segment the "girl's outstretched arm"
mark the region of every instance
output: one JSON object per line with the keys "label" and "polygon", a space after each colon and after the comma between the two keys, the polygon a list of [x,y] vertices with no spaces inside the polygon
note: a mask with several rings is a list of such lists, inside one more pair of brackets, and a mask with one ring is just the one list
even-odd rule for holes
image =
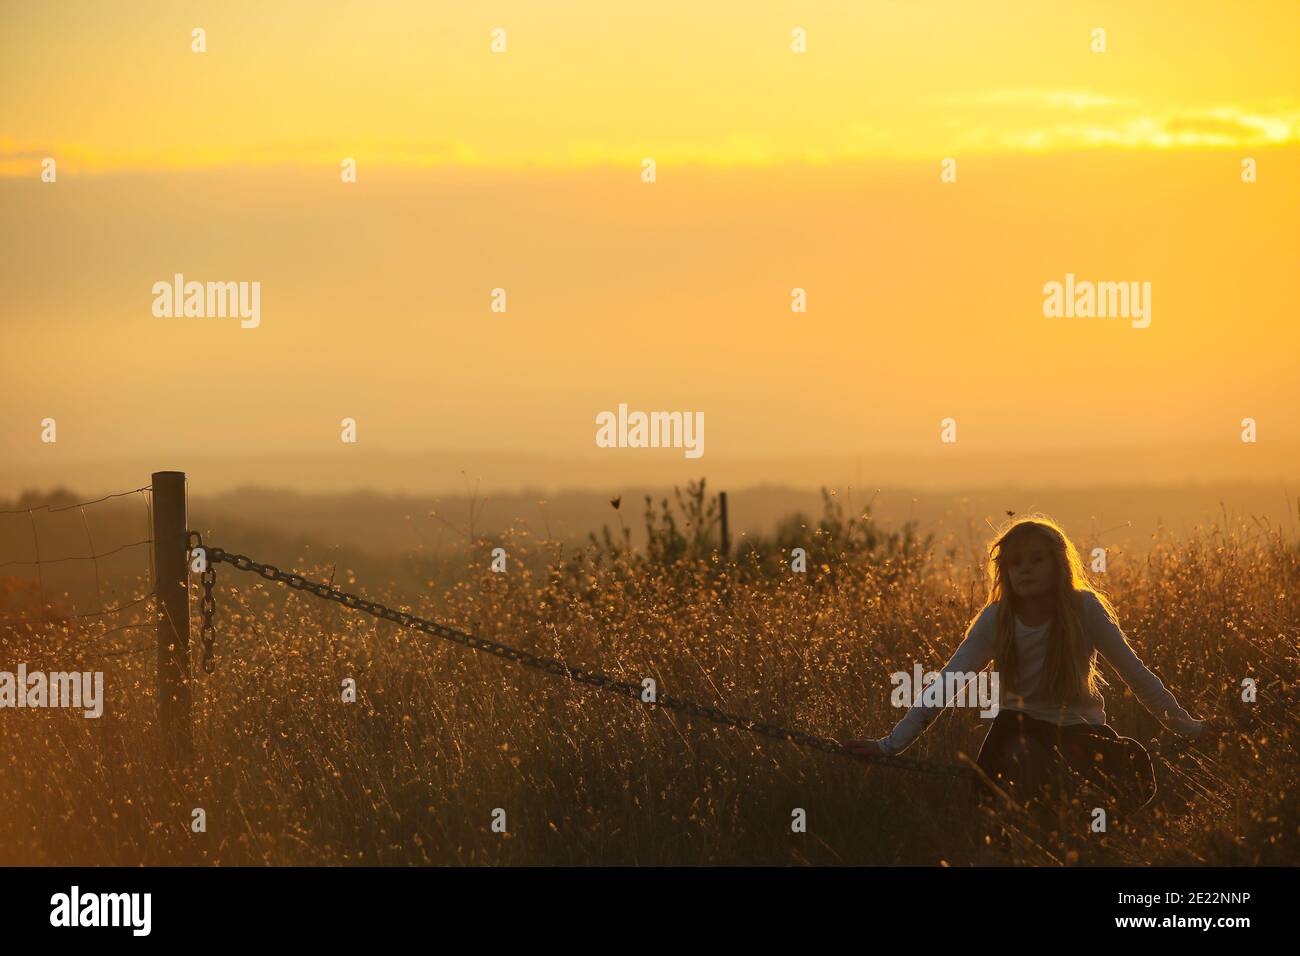
{"label": "girl's outstretched arm", "polygon": [[[914,742],[942,712],[950,701],[945,700],[944,706],[928,706],[920,701],[921,688],[914,688],[915,701],[890,734],[878,740],[862,741],[847,741],[846,746],[852,751],[865,756],[892,755],[900,753]],[[944,688],[948,687],[948,675],[973,675],[982,670],[993,657],[996,605],[990,605],[981,613],[970,627],[964,639],[942,669],[941,681]],[[966,684],[954,689],[960,694]]]}
{"label": "girl's outstretched arm", "polygon": [[1174,696],[1164,685],[1158,676],[1139,659],[1123,633],[1093,593],[1089,592],[1084,597],[1084,612],[1085,622],[1099,652],[1115,668],[1144,707],[1166,727],[1184,736],[1197,738],[1203,730],[1205,722],[1194,718],[1178,704]]}

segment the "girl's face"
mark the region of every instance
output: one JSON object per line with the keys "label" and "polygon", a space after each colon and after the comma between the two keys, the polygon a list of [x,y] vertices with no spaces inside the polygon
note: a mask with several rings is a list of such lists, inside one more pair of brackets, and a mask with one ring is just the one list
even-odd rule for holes
{"label": "girl's face", "polygon": [[1056,562],[1049,545],[1040,535],[1030,534],[1006,545],[1003,552],[1003,563],[1007,577],[1016,596],[1023,599],[1037,597],[1050,593],[1055,587],[1057,573]]}

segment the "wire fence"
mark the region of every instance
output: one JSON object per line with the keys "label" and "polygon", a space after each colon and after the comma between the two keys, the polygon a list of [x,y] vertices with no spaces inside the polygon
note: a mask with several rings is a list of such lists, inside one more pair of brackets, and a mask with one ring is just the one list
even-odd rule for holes
{"label": "wire fence", "polygon": [[[202,549],[207,565],[201,574],[202,662],[205,672],[213,672],[215,564],[226,563],[242,571],[253,572],[297,590],[445,640],[658,709],[686,714],[715,724],[789,742],[826,753],[878,762],[898,768],[953,777],[971,777],[970,767],[897,757],[879,760],[852,755],[841,742],[667,694],[647,694],[642,685],[496,642],[387,606],[220,548],[203,548],[200,534],[188,531],[192,554]],[[95,621],[107,622],[134,608],[149,605],[146,621],[127,621],[88,635],[95,645],[108,636],[133,629],[154,629],[160,612],[156,586],[133,598],[105,608],[102,560],[135,548],[146,547],[150,582],[157,581],[152,535],[97,551],[85,509],[112,500],[139,494],[144,502],[148,529],[153,530],[152,484],[86,501],[1,510],[0,517],[26,516],[30,523],[34,558],[0,561],[0,568],[34,568],[41,615],[0,618],[0,626],[34,630]],[[54,613],[44,574],[45,567],[88,561],[94,570],[96,610],[90,612]],[[88,553],[43,557],[36,515],[74,511],[80,512]],[[142,655],[153,649],[153,645],[101,651],[97,658],[116,658]],[[84,635],[47,647],[55,652],[84,647],[88,638]]]}
{"label": "wire fence", "polygon": [[[151,587],[128,598],[108,602],[106,576],[102,563],[107,559],[143,547],[146,555],[146,581],[154,581],[151,484],[130,490],[109,494],[95,499],[62,504],[50,502],[32,507],[0,510],[0,518],[24,516],[28,519],[33,557],[0,560],[0,576],[9,578],[15,592],[24,581],[13,576],[10,569],[30,569],[36,600],[35,612],[0,617],[0,625],[14,632],[41,633],[75,624],[104,623],[105,627],[49,647],[53,651],[65,650],[79,643],[93,642],[97,647],[105,637],[130,630],[149,628],[155,590]],[[98,550],[86,510],[102,503],[139,495],[144,507],[145,537]],[[53,566],[83,563],[88,563],[93,573],[95,610],[70,612],[59,609],[46,575],[46,569]],[[37,515],[56,514],[71,511],[79,511],[87,552],[46,557],[42,553],[42,537],[37,521]],[[149,652],[151,646],[102,652],[101,657],[131,656]],[[146,613],[146,621],[134,620],[118,623],[123,615],[137,607]]]}

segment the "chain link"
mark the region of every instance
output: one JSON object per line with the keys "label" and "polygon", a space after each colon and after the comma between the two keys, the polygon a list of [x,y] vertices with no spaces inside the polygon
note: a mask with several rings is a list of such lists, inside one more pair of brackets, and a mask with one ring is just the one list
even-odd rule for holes
{"label": "chain link", "polygon": [[215,610],[215,600],[212,592],[217,579],[215,569],[210,562],[201,576],[203,591],[201,602],[202,619],[201,638],[203,652],[202,666],[205,673],[212,674],[215,669],[213,654],[215,635],[215,627],[213,621]]}
{"label": "chain link", "polygon": [[216,581],[215,563],[206,557],[201,534],[195,531],[187,531],[188,555],[191,559],[196,551],[203,551],[205,555],[205,564],[200,576],[200,582],[203,589],[201,597],[201,629],[200,634],[203,652],[201,665],[205,673],[212,674],[215,670],[215,662],[213,656],[215,633],[214,617],[215,611],[215,602],[213,591]]}
{"label": "chain link", "polygon": [[[220,548],[205,548],[209,568],[202,577],[204,589],[204,670],[211,674],[210,660],[213,600],[210,592],[215,579],[214,564],[225,562],[240,571],[258,574],[264,578],[397,624],[402,627],[420,631],[477,651],[486,652],[521,665],[613,693],[646,704],[699,717],[717,724],[758,734],[772,739],[785,740],[826,753],[917,771],[957,777],[972,777],[974,772],[961,765],[932,763],[905,757],[864,758],[853,754],[839,741],[729,712],[672,695],[660,694],[652,701],[643,700],[641,684],[616,679],[606,674],[575,667],[560,659],[539,655],[455,629],[304,577]],[[197,531],[190,535],[202,546]]]}

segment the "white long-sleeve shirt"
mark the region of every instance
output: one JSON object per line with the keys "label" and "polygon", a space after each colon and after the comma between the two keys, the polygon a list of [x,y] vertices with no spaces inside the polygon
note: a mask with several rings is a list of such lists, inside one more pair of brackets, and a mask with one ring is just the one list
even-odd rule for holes
{"label": "white long-sleeve shirt", "polygon": [[[1137,656],[1123,634],[1092,591],[1080,591],[1084,636],[1081,663],[1085,669],[1095,650],[1114,667],[1147,710],[1169,729],[1189,737],[1199,734],[1202,724],[1181,707],[1156,675]],[[1050,700],[1042,677],[1048,649],[1051,621],[1030,628],[1016,618],[1014,624],[1019,677],[1017,688],[1001,687],[1000,708],[1015,710],[1041,720],[1060,725],[1088,724],[1101,725],[1107,721],[1101,697],[1085,697],[1065,705]],[[984,609],[943,669],[943,687],[950,686],[948,675],[979,672],[993,659],[997,603]],[[916,688],[915,702],[890,734],[877,742],[886,753],[897,754],[909,746],[944,709],[920,703],[920,688]]]}

